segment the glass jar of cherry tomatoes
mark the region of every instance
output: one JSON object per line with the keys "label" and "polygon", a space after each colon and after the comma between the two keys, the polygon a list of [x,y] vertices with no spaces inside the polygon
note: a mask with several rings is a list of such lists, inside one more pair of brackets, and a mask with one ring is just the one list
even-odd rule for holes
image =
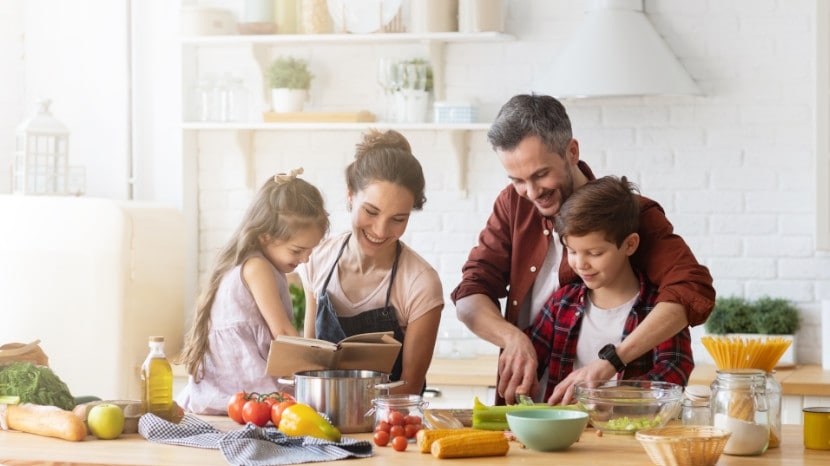
{"label": "glass jar of cherry tomatoes", "polygon": [[424,410],[429,402],[424,402],[421,395],[384,395],[372,400],[373,408],[366,415],[371,415],[373,411],[375,418],[374,433],[381,431],[389,433],[388,440],[393,441],[396,437],[403,436],[410,442],[414,442],[417,432],[423,428]]}

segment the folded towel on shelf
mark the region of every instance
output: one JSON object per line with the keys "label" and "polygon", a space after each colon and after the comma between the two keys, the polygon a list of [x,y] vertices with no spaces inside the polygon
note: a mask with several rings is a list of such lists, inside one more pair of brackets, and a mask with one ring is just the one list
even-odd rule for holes
{"label": "folded towel on shelf", "polygon": [[250,423],[239,429],[223,432],[198,417],[187,414],[178,425],[149,413],[140,417],[138,432],[149,441],[200,448],[219,449],[230,465],[261,466],[284,465],[373,456],[373,448],[370,442],[357,440],[344,437],[340,442],[332,442],[312,437],[288,437],[274,427],[258,427]]}

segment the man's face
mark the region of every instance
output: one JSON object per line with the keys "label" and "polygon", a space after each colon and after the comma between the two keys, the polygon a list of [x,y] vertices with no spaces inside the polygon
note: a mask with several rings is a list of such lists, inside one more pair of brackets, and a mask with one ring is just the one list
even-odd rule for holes
{"label": "man's face", "polygon": [[561,206],[574,190],[574,172],[578,158],[578,146],[576,141],[572,139],[568,145],[565,154],[558,154],[552,151],[536,136],[529,136],[524,139],[512,150],[496,150],[510,180],[518,194],[532,201],[541,214],[548,217],[554,216],[559,210]]}

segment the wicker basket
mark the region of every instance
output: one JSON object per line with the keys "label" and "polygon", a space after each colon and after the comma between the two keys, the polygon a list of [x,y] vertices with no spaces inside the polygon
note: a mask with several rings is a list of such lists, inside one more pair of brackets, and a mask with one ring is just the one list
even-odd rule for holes
{"label": "wicker basket", "polygon": [[716,464],[731,434],[729,431],[709,426],[670,426],[666,427],[643,430],[636,433],[636,437],[640,442],[655,465],[660,466],[712,466]]}

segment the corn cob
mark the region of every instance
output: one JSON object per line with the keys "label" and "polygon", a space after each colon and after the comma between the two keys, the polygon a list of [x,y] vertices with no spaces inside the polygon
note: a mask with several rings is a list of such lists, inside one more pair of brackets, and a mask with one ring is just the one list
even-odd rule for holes
{"label": "corn cob", "polygon": [[498,432],[490,431],[488,432],[474,432],[462,433],[455,435],[450,435],[436,440],[432,443],[431,450],[432,455],[437,458],[453,458],[472,457],[495,456],[505,456],[509,450],[509,444],[507,439],[503,432]]}
{"label": "corn cob", "polygon": [[476,432],[476,430],[469,428],[463,428],[461,429],[422,429],[417,432],[416,437],[416,443],[421,453],[430,453],[432,444],[435,440],[452,435],[458,435],[464,433]]}

